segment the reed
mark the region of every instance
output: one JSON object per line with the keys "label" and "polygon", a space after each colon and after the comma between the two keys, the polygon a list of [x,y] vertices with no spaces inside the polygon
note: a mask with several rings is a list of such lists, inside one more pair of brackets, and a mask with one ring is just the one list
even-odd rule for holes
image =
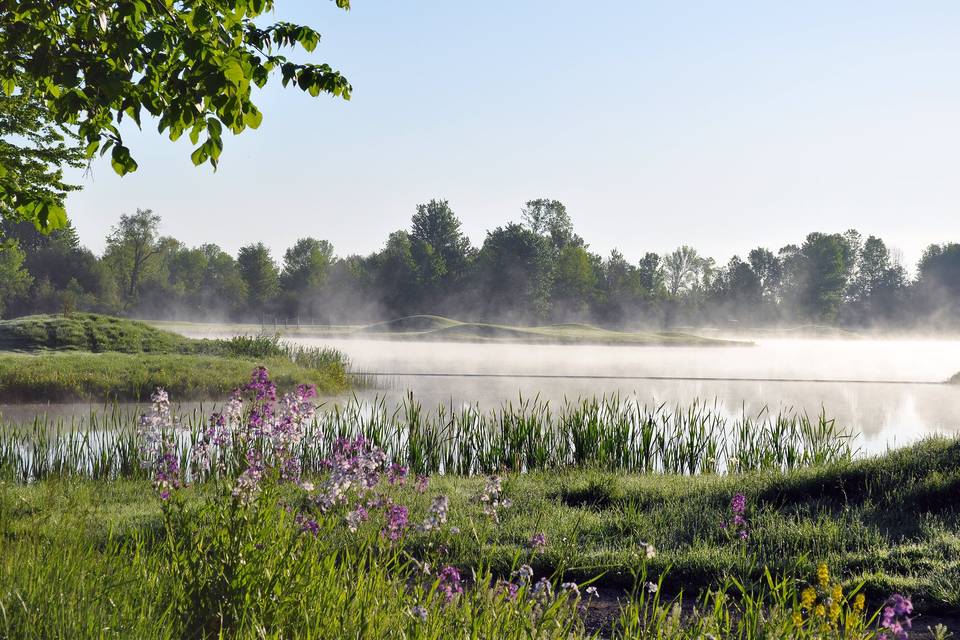
{"label": "reed", "polygon": [[[324,462],[339,439],[362,436],[382,448],[393,461],[410,467],[415,473],[469,475],[502,471],[524,472],[577,466],[636,473],[701,474],[783,471],[850,460],[856,453],[855,438],[822,412],[816,417],[794,412],[747,414],[731,417],[720,404],[697,401],[687,406],[648,405],[617,395],[567,401],[556,407],[538,397],[521,399],[484,412],[478,405],[439,406],[427,412],[411,393],[393,407],[380,397],[365,401],[355,396],[343,403],[322,407],[297,446],[303,470],[310,475],[324,472]],[[113,406],[68,420],[39,416],[27,423],[0,422],[0,477],[22,483],[63,476],[103,479],[140,477],[135,433],[139,415],[134,411]],[[193,475],[191,452],[206,424],[207,415],[202,408],[180,414],[178,434],[181,467]],[[242,461],[230,443],[217,452],[219,467],[232,474]]]}

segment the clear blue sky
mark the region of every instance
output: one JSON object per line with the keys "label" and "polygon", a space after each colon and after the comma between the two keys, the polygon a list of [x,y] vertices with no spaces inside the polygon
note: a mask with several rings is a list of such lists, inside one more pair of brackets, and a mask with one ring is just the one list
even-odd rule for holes
{"label": "clear blue sky", "polygon": [[67,206],[84,242],[99,252],[105,233],[121,213],[150,207],[164,218],[162,231],[191,244],[216,242],[232,253],[247,242],[264,240],[278,257],[298,237],[309,235],[333,241],[339,255],[377,250],[391,231],[408,226],[415,204],[437,196],[449,199],[473,242],[480,244],[486,231],[517,217],[524,201],[538,197],[556,198],[567,204],[578,232],[601,254],[617,247],[634,262],[647,250],[663,252],[685,242],[721,261],[761,244],[775,249],[814,230],[839,231],[852,227],[884,237],[911,266],[927,243],[960,239],[960,2],[676,2],[532,0],[444,1],[355,0],[352,12],[341,12],[325,0],[278,0],[277,18],[311,23],[324,35],[311,60],[328,62],[345,73],[356,90],[350,102],[273,87],[258,95],[265,116],[261,129],[226,139],[219,171],[191,166],[187,137],[174,145],[145,123],[144,133],[127,132],[140,171],[121,180],[102,159]]}

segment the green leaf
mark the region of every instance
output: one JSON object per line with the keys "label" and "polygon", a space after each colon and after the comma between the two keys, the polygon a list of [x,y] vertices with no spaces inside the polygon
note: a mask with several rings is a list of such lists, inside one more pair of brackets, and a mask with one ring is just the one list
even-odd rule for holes
{"label": "green leaf", "polygon": [[13,78],[4,78],[2,81],[2,89],[6,96],[12,96],[14,92],[16,87],[15,82]]}
{"label": "green leaf", "polygon": [[261,112],[254,107],[253,110],[248,112],[244,114],[244,123],[251,128],[255,129],[259,127],[262,121],[263,117]]}

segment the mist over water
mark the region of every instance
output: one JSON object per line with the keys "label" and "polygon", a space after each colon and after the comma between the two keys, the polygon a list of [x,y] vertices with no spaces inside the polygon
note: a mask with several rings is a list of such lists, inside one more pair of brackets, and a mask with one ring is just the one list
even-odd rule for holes
{"label": "mist over water", "polygon": [[[408,390],[428,409],[439,403],[458,405],[466,403],[489,407],[538,395],[556,405],[567,399],[617,393],[651,404],[686,405],[696,400],[720,403],[731,418],[744,412],[755,416],[765,409],[773,412],[794,410],[814,415],[822,411],[845,427],[862,434],[859,445],[867,452],[910,443],[932,433],[960,434],[960,385],[914,383],[942,383],[960,370],[960,340],[926,339],[759,339],[750,347],[670,347],[533,345],[341,339],[290,338],[303,344],[334,346],[349,355],[355,371],[397,374],[503,374],[499,377],[392,375],[377,379],[388,388],[361,392],[362,397],[387,394],[389,400],[401,401]],[[709,378],[713,380],[678,379],[662,380],[627,379],[631,377]],[[524,375],[568,376],[572,377],[529,378]],[[800,380],[804,382],[770,381],[761,378]]]}

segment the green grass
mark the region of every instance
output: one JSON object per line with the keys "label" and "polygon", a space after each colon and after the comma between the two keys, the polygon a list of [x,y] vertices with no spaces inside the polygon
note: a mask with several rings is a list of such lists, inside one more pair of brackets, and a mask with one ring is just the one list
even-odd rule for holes
{"label": "green grass", "polygon": [[[415,315],[362,326],[277,326],[276,330],[285,335],[345,337],[361,337],[382,339],[552,344],[624,345],[647,346],[743,346],[751,343],[708,338],[682,332],[631,332],[615,331],[589,325],[572,323],[531,327],[487,323],[465,322],[435,315]],[[260,325],[213,324],[168,322],[150,322],[155,326],[190,332],[247,332]]]}
{"label": "green grass", "polygon": [[299,382],[316,384],[321,393],[337,393],[349,387],[346,358],[334,349],[304,347],[285,344],[275,337],[259,336],[238,336],[230,339],[196,340],[155,328],[143,322],[95,314],[78,313],[67,315],[40,315],[0,321],[0,395],[5,401],[146,400],[156,387],[163,387],[180,400],[220,398],[248,380],[251,370],[258,365],[268,366],[282,388],[287,389]]}
{"label": "green grass", "polygon": [[300,383],[316,384],[320,393],[336,393],[350,387],[343,367],[314,368],[300,365],[283,357],[249,358],[203,355],[98,353],[64,352],[60,353],[20,354],[0,354],[0,396],[7,402],[38,402],[147,400],[157,387],[162,387],[179,401],[225,398],[231,391],[249,381],[251,372],[258,365],[267,366],[280,389],[289,389]]}
{"label": "green grass", "polygon": [[[450,497],[450,524],[462,531],[448,542],[446,561],[464,570],[489,568],[495,575],[507,575],[520,559],[531,564],[538,576],[561,570],[565,579],[586,580],[599,576],[600,586],[630,588],[634,573],[645,566],[653,580],[664,576],[663,590],[669,594],[684,590],[688,595],[733,579],[755,583],[763,579],[764,566],[776,575],[813,576],[818,562],[826,562],[848,588],[863,582],[870,601],[878,603],[893,591],[909,594],[922,612],[960,613],[960,514],[956,500],[960,486],[960,441],[936,439],[892,453],[847,464],[793,472],[724,477],[628,475],[585,469],[507,476],[503,493],[515,503],[501,512],[498,524],[484,515],[478,501],[484,478],[434,477],[423,496],[408,488],[394,489],[393,498],[411,508],[411,523],[423,517],[432,498],[440,493]],[[111,540],[156,536],[162,532],[160,507],[145,481],[50,480],[27,486],[0,484],[0,531],[8,564],[12,551],[29,541],[56,550],[69,540],[108,553]],[[729,517],[729,500],[738,492],[746,494],[749,537],[745,542],[728,536],[719,524]],[[403,542],[406,552],[417,558],[436,552],[429,534],[409,533]],[[342,527],[325,534],[330,544],[349,549],[356,539]],[[187,491],[190,504],[201,504],[215,488],[205,484]],[[534,532],[544,532],[549,543],[544,551],[532,554],[527,543]],[[642,542],[656,545],[656,558],[644,561]]]}
{"label": "green grass", "polygon": [[160,330],[138,321],[88,313],[76,313],[67,315],[37,315],[0,321],[0,351],[73,350],[95,352],[148,353],[187,353],[197,350],[200,343],[167,331]]}

